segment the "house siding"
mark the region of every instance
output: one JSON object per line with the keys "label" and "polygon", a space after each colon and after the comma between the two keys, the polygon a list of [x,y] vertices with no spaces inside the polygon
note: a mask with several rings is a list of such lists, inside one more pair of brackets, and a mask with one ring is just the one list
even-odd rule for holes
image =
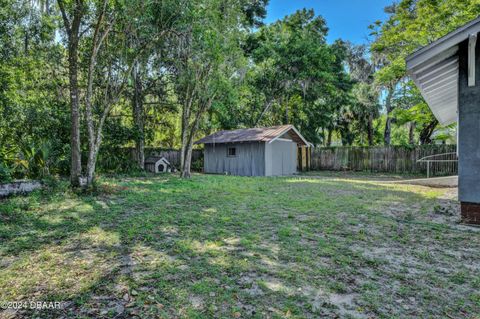
{"label": "house siding", "polygon": [[[243,176],[265,176],[265,142],[246,142],[244,143],[233,143],[211,144],[205,144],[204,168],[205,173],[224,174]],[[236,156],[231,157],[227,155],[227,149],[230,147],[236,147]]]}
{"label": "house siding", "polygon": [[480,45],[477,45],[476,52],[476,85],[472,87],[468,87],[468,40],[460,44],[459,57],[459,137],[458,141],[459,163],[459,200],[462,202],[480,204],[480,102]]}

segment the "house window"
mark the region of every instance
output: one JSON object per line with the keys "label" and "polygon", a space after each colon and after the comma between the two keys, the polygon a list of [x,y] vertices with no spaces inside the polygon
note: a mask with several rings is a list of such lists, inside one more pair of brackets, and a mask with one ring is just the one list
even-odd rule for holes
{"label": "house window", "polygon": [[236,148],[234,147],[228,147],[227,152],[227,156],[230,157],[235,157],[236,155]]}

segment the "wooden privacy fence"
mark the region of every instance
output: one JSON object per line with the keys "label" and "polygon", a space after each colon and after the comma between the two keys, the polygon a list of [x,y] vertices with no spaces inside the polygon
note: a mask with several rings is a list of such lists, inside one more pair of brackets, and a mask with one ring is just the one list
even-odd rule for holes
{"label": "wooden privacy fence", "polygon": [[[437,176],[456,175],[458,171],[458,164],[456,161],[456,145],[423,145],[414,147],[396,146],[368,147],[340,147],[318,148],[312,149],[311,164],[311,170],[345,170],[407,174],[426,174],[429,165],[429,176]],[[441,161],[417,162],[422,158],[433,155],[438,155],[440,154],[448,154],[443,156]]]}
{"label": "wooden privacy fence", "polygon": [[[164,157],[173,165],[178,168],[180,167],[180,150],[173,149],[153,148],[145,148],[145,158],[152,156]],[[195,163],[203,158],[203,150],[194,149],[192,155],[192,164],[196,164]],[[135,159],[136,154],[134,148],[129,148],[131,159]],[[203,160],[201,164],[203,168]],[[197,167],[193,167],[194,169]]]}
{"label": "wooden privacy fence", "polygon": [[[323,147],[311,148],[311,153],[308,157],[310,161],[310,169],[313,170],[360,171],[405,174],[427,174],[427,169],[430,176],[439,176],[456,175],[458,172],[458,164],[456,161],[456,145],[423,145],[410,147],[406,146],[353,147]],[[178,169],[180,165],[180,151],[173,149],[151,148],[146,148],[145,152],[146,156],[159,156],[164,157]],[[199,171],[203,170],[203,150],[199,149],[193,150],[192,159],[193,169]],[[135,149],[129,148],[131,158],[135,159]],[[428,161],[418,161],[421,159],[427,157]]]}

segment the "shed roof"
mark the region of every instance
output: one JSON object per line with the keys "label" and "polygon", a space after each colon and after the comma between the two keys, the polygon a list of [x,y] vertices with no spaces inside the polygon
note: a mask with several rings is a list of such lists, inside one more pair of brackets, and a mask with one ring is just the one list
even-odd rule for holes
{"label": "shed roof", "polygon": [[293,125],[284,125],[265,128],[254,128],[231,130],[230,131],[226,130],[220,131],[198,140],[195,144],[231,143],[240,142],[271,142],[288,132],[296,143],[300,145],[310,145],[307,141],[298,131]]}
{"label": "shed roof", "polygon": [[413,53],[406,58],[408,72],[420,90],[422,95],[434,114],[441,124],[447,125],[457,121],[458,97],[459,62],[457,53],[458,51],[458,44],[469,38],[472,35],[476,36],[480,29],[480,17],[465,25]]}

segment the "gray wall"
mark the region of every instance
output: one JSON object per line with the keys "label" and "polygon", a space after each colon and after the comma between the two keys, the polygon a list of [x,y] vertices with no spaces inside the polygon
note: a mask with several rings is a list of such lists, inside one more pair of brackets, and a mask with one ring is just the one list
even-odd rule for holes
{"label": "gray wall", "polygon": [[[223,174],[227,173],[232,175],[245,176],[265,176],[265,142],[246,142],[244,143],[212,144],[205,144],[204,163],[204,171],[207,173],[216,173]],[[227,147],[236,147],[236,157],[227,157]]]}
{"label": "gray wall", "polygon": [[459,139],[458,143],[459,157],[459,200],[463,202],[476,203],[480,203],[480,44],[477,44],[476,55],[476,85],[473,87],[468,87],[468,40],[460,44],[459,57],[460,66],[459,75]]}
{"label": "gray wall", "polygon": [[291,175],[297,172],[297,144],[292,141],[276,140],[271,143],[266,143],[266,176],[274,176]]}

